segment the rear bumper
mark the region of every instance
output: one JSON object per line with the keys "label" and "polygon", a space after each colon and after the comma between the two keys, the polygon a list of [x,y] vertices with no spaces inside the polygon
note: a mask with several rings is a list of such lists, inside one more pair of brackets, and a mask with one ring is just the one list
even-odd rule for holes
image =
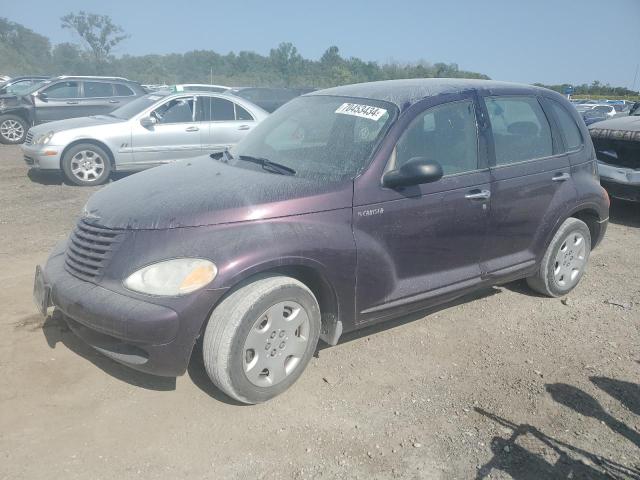
{"label": "rear bumper", "polygon": [[186,371],[194,344],[214,304],[224,292],[219,290],[203,291],[199,301],[189,303],[182,309],[175,309],[128,296],[79,279],[68,273],[64,267],[64,252],[51,255],[43,271],[44,280],[51,292],[51,304],[63,313],[71,330],[90,346],[116,361],[141,371],[162,376],[179,376]]}
{"label": "rear bumper", "polygon": [[60,162],[61,154],[65,147],[49,145],[42,146],[38,145],[38,146],[22,144],[21,147],[25,163],[32,168],[40,170],[60,170]]}

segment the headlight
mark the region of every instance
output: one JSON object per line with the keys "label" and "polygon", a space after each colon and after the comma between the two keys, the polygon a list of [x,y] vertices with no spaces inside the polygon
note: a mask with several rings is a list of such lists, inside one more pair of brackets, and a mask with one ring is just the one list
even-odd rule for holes
{"label": "headlight", "polygon": [[50,131],[45,134],[39,136],[35,139],[34,144],[40,145],[44,145],[48,143],[52,138],[55,132],[51,131]]}
{"label": "headlight", "polygon": [[180,258],[160,262],[145,267],[130,275],[124,282],[125,287],[131,290],[147,294],[165,296],[174,296],[188,294],[209,284],[215,277],[217,273],[217,268],[212,262],[203,259],[189,258]]}

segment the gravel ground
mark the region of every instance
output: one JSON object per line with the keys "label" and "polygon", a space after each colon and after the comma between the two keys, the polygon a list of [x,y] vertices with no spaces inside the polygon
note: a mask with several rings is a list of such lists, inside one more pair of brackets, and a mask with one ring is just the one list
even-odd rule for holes
{"label": "gravel ground", "polygon": [[489,289],[428,314],[398,320],[348,336],[337,347],[322,346],[298,383],[285,394],[262,406],[239,406],[210,386],[200,360],[194,358],[187,375],[176,379],[152,377],[122,367],[94,352],[74,337],[55,314],[45,321],[37,315],[31,299],[34,266],[45,261],[50,248],[67,234],[92,189],[64,185],[59,178],[30,175],[16,147],[0,146],[0,303],[4,306],[0,313],[0,478],[23,479],[285,478],[530,479],[599,479],[640,477],[640,206],[614,202],[605,243],[592,254],[588,271],[578,288],[565,299],[541,298],[531,293],[522,282]]}

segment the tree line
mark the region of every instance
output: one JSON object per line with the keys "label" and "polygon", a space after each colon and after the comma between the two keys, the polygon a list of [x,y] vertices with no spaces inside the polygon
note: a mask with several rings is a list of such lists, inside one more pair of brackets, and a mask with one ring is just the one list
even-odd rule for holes
{"label": "tree line", "polygon": [[[60,19],[62,28],[75,32],[83,44],[65,42],[53,45],[48,38],[35,32],[24,26],[0,17],[0,75],[44,74],[57,75],[109,75],[126,77],[144,84],[214,83],[238,86],[300,86],[320,88],[359,82],[404,78],[468,78],[489,79],[485,74],[460,69],[456,63],[431,63],[424,61],[412,63],[366,61],[355,57],[343,58],[337,46],[330,46],[318,60],[305,59],[292,43],[285,42],[270,50],[268,56],[246,51],[221,54],[211,50],[195,50],[184,53],[114,56],[113,49],[130,36],[108,16],[81,12],[67,14]],[[638,96],[638,92],[596,81],[592,83],[573,86],[573,96],[608,96],[614,98]],[[566,84],[558,85],[534,84],[564,93]]]}
{"label": "tree line", "polygon": [[462,70],[454,63],[431,63],[424,61],[413,63],[388,62],[383,64],[354,57],[344,58],[336,46],[329,47],[318,61],[304,58],[292,43],[285,42],[270,50],[268,56],[249,51],[232,52],[223,54],[210,50],[195,50],[184,53],[115,56],[112,49],[129,36],[107,16],[80,12],[67,14],[61,18],[61,26],[75,32],[82,41],[82,45],[67,42],[52,45],[49,39],[19,24],[0,17],[0,74],[7,75],[41,74],[62,75],[112,75],[126,77],[144,84],[209,83],[249,86],[303,86],[319,88],[352,83],[400,78],[451,77],[489,79],[485,74]]}

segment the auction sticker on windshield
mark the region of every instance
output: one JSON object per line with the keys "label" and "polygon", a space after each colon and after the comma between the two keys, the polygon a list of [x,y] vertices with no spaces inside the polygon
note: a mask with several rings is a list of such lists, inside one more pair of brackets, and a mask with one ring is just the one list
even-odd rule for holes
{"label": "auction sticker on windshield", "polygon": [[361,104],[347,103],[343,103],[334,113],[341,114],[350,115],[369,119],[376,121],[380,119],[387,111],[386,109]]}

